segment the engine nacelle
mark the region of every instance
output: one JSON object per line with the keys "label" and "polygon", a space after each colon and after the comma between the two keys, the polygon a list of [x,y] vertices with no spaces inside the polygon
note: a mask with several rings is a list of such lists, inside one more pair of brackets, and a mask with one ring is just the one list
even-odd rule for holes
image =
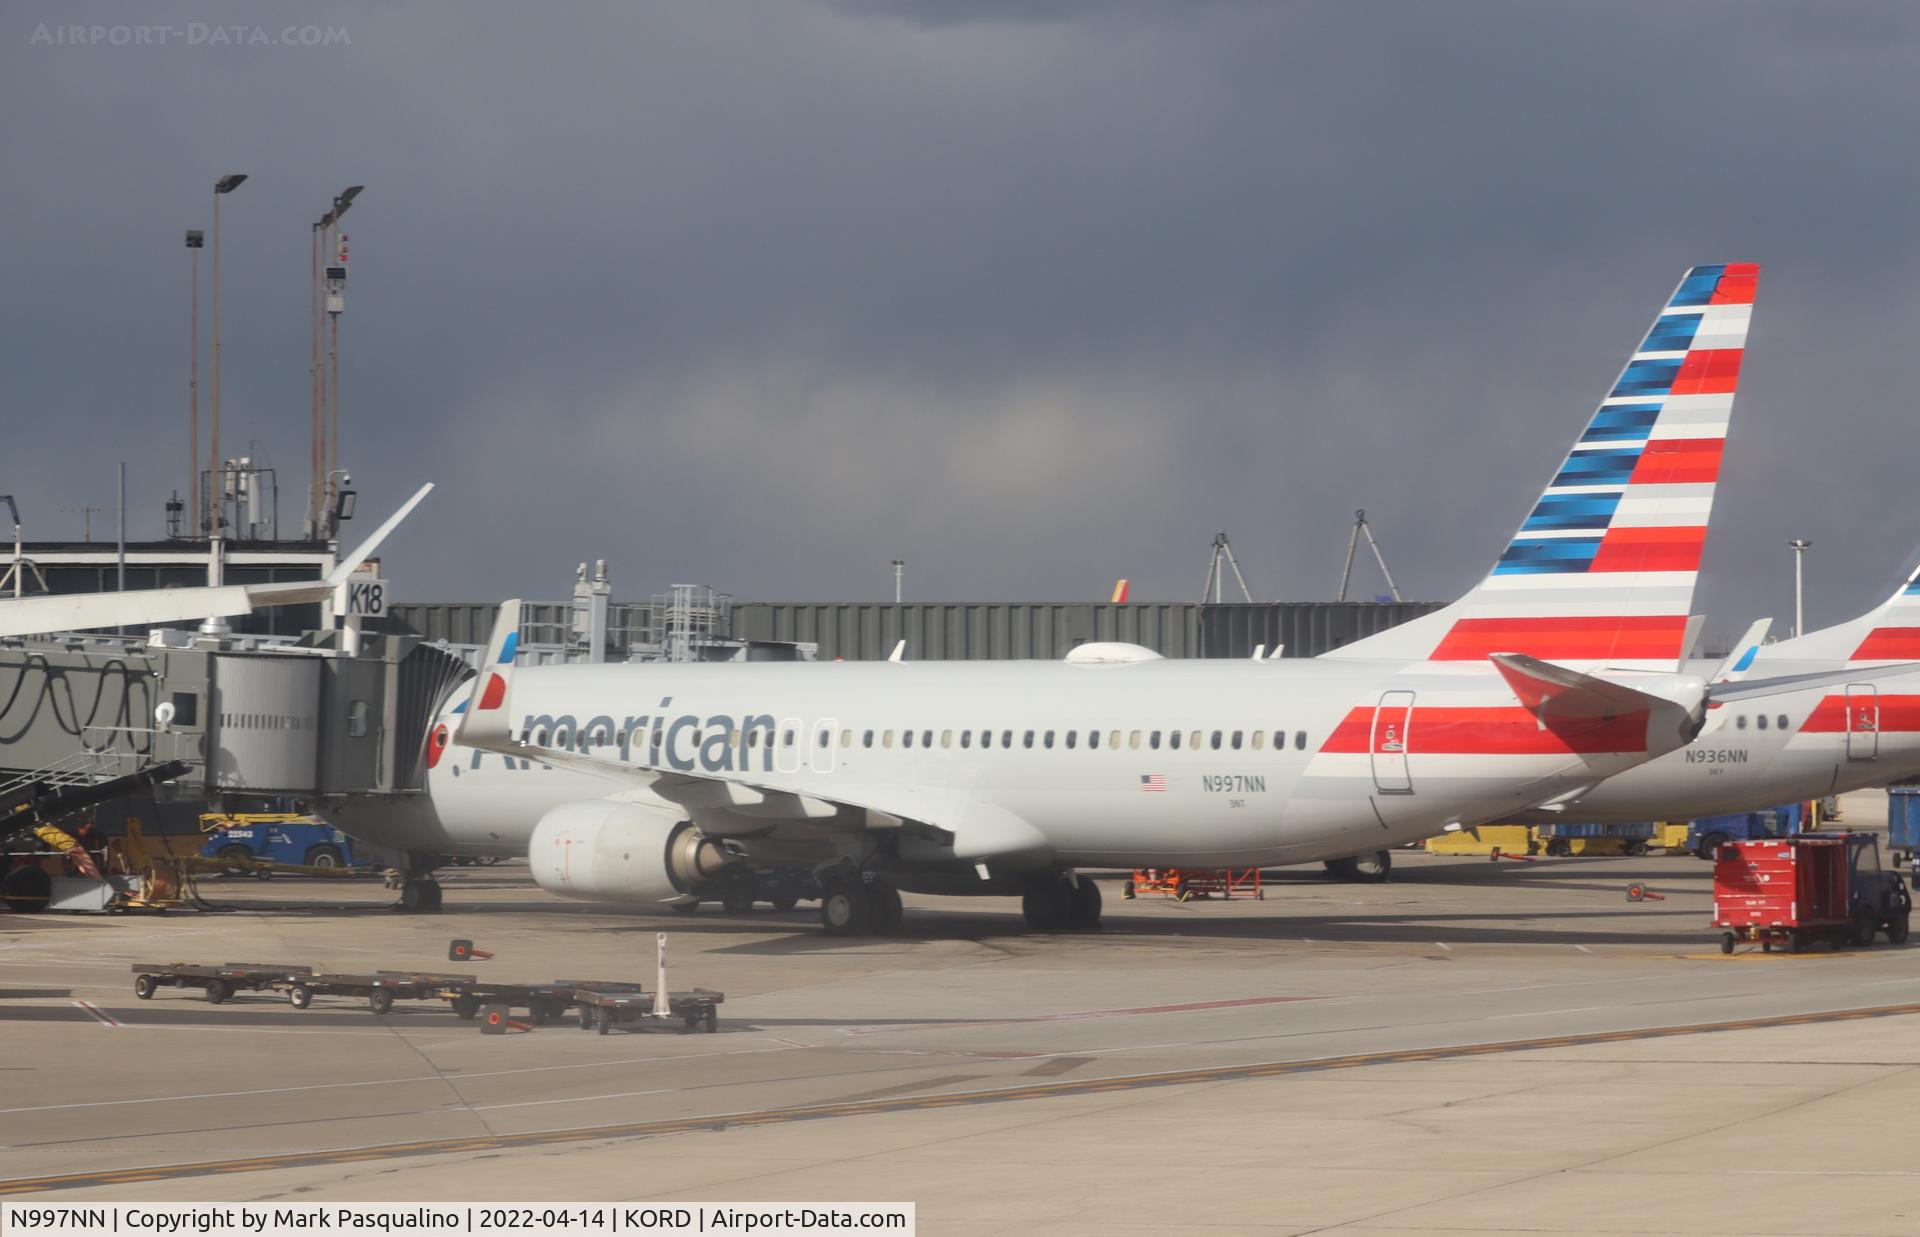
{"label": "engine nacelle", "polygon": [[592,800],[565,804],[548,811],[535,827],[528,846],[532,876],[543,890],[562,896],[601,901],[657,902],[681,896],[715,876],[734,859],[718,843],[702,834],[692,823],[646,805],[608,800]]}

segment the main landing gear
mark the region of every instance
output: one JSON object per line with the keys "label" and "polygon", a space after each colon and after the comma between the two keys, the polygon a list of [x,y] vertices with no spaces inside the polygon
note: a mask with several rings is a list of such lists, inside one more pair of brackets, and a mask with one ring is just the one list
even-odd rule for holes
{"label": "main landing gear", "polygon": [[1391,856],[1390,851],[1382,850],[1357,856],[1324,862],[1325,870],[1335,879],[1355,883],[1380,883],[1389,880],[1391,869]]}
{"label": "main landing gear", "polygon": [[821,923],[827,934],[835,936],[892,935],[898,932],[903,918],[902,902],[898,890],[889,883],[875,876],[848,872],[840,872],[820,877],[822,892],[820,907]]}
{"label": "main landing gear", "polygon": [[389,888],[394,884],[394,876],[398,877],[400,896],[393,909],[410,914],[437,913],[442,909],[442,889],[432,873],[445,860],[410,852],[406,858],[408,866],[389,877]]}
{"label": "main landing gear", "polygon": [[1051,932],[1096,930],[1100,927],[1102,896],[1096,883],[1090,879],[1059,873],[1049,873],[1030,878],[1022,897],[1022,909],[1029,928],[1035,931]]}

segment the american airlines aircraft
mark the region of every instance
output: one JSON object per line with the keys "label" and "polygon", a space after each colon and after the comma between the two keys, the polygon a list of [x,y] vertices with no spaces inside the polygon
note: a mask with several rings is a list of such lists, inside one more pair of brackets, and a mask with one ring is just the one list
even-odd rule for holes
{"label": "american airlines aircraft", "polygon": [[[1920,655],[1920,570],[1915,570],[1885,603],[1855,620],[1772,644],[1760,644],[1755,633],[1739,644],[1729,670],[1776,679],[1811,674],[1820,684],[1741,705],[1712,709],[1699,737],[1684,748],[1612,778],[1551,814],[1556,819],[1588,821],[1683,819],[1749,811],[1880,785],[1920,773],[1920,675],[1903,675],[1882,683],[1864,672],[1858,681],[1833,683],[1836,670],[1882,670]],[[1535,812],[1520,819],[1545,819]]]}
{"label": "american airlines aircraft", "polygon": [[[1083,645],[1061,662],[565,666],[514,668],[520,603],[503,605],[480,676],[444,708],[427,737],[428,795],[406,800],[347,799],[326,809],[338,828],[418,854],[527,854],[542,888],[583,899],[681,904],[745,867],[807,864],[821,875],[823,926],[836,935],[889,931],[899,922],[901,889],[944,894],[1021,894],[1028,924],[1042,930],[1097,927],[1101,894],[1074,871],[1089,866],[1255,866],[1347,857],[1582,795],[1605,779],[1688,744],[1714,704],[1762,697],[1782,685],[1755,680],[1710,685],[1678,669],[1757,278],[1756,266],[1692,268],[1487,577],[1454,606],[1317,659],[1286,661],[1168,661],[1137,645]],[[439,888],[416,870],[402,899],[411,910],[437,908]]]}

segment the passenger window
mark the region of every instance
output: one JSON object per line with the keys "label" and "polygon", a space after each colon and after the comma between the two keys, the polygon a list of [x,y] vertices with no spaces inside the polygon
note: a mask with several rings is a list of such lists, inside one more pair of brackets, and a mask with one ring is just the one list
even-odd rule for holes
{"label": "passenger window", "polygon": [[[1109,739],[1108,746],[1117,750],[1121,745],[1121,732],[1118,730],[1112,730],[1109,734]],[[1137,749],[1138,743],[1138,732],[1135,732],[1134,739],[1134,745]]]}
{"label": "passenger window", "polygon": [[1789,721],[1787,715],[1783,714],[1778,716],[1777,720],[1778,728],[1782,730],[1789,730]]}
{"label": "passenger window", "polygon": [[1088,732],[1087,745],[1089,749],[1097,749],[1100,745],[1100,731],[1091,728]]}
{"label": "passenger window", "polygon": [[875,732],[870,729],[864,731],[863,738],[863,746],[867,748],[872,748],[874,744],[874,738]]}
{"label": "passenger window", "polygon": [[1055,736],[1055,731],[1051,730],[1044,731],[1043,742],[1043,746],[1049,750],[1054,746]]}
{"label": "passenger window", "polygon": [[851,748],[853,739],[853,731],[850,729],[843,729],[841,737],[841,748]]}
{"label": "passenger window", "polygon": [[1025,748],[1031,749],[1034,746],[1036,733],[1034,730],[1027,730],[1024,734],[1023,744]]}
{"label": "passenger window", "polygon": [[894,732],[890,729],[883,731],[881,742],[883,748],[890,748],[893,746]]}
{"label": "passenger window", "polygon": [[1307,732],[1302,730],[1295,732],[1295,750],[1306,751],[1308,740]]}
{"label": "passenger window", "polygon": [[1137,750],[1140,748],[1142,739],[1142,732],[1138,730],[1132,730],[1129,736],[1129,746],[1131,750]]}
{"label": "passenger window", "polygon": [[1263,750],[1265,737],[1265,732],[1256,731],[1251,734],[1251,746],[1254,751]]}
{"label": "passenger window", "polygon": [[818,739],[818,746],[823,749],[829,747],[831,736],[828,730],[823,729],[819,732]]}
{"label": "passenger window", "polygon": [[983,729],[981,733],[980,744],[983,749],[993,747],[993,732],[989,729]]}
{"label": "passenger window", "polygon": [[1767,715],[1762,714],[1756,717],[1756,725],[1758,729],[1763,730],[1768,729],[1769,719]]}
{"label": "passenger window", "polygon": [[1202,741],[1202,731],[1196,730],[1191,732],[1189,740],[1189,745],[1190,749],[1199,749]]}
{"label": "passenger window", "polygon": [[924,729],[921,733],[921,746],[924,748],[930,748],[933,744],[933,731],[930,729]]}
{"label": "passenger window", "polygon": [[914,746],[914,732],[909,729],[902,731],[902,746],[909,749]]}
{"label": "passenger window", "polygon": [[963,729],[960,733],[960,744],[963,749],[971,748],[971,731]]}
{"label": "passenger window", "polygon": [[1216,730],[1211,733],[1210,741],[1210,745],[1213,750],[1220,750],[1223,742],[1223,735],[1221,731]]}
{"label": "passenger window", "polygon": [[1176,730],[1169,732],[1169,744],[1171,750],[1180,750],[1183,733]]}
{"label": "passenger window", "polygon": [[1158,750],[1161,746],[1161,732],[1157,730],[1151,732],[1149,743],[1151,749]]}
{"label": "passenger window", "polygon": [[1736,718],[1736,728],[1743,730],[1747,728],[1748,723],[1748,719],[1746,715],[1741,715]]}
{"label": "passenger window", "polygon": [[1001,733],[1001,740],[1000,745],[1004,748],[1011,748],[1013,745],[1013,731],[1004,729]]}
{"label": "passenger window", "polygon": [[941,731],[941,745],[943,749],[952,748],[954,733],[951,729]]}
{"label": "passenger window", "polygon": [[784,731],[782,745],[789,748],[794,746],[796,734],[794,730],[790,728]]}
{"label": "passenger window", "polygon": [[1067,730],[1064,736],[1064,743],[1066,748],[1073,749],[1076,745],[1076,732],[1072,730]]}
{"label": "passenger window", "polygon": [[1242,742],[1243,736],[1241,731],[1235,730],[1231,735],[1230,741],[1231,747],[1235,750],[1239,750],[1242,746]]}

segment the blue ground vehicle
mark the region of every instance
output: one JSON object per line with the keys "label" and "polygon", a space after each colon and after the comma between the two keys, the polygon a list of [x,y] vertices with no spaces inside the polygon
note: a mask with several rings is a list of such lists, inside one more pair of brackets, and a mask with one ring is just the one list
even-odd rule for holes
{"label": "blue ground vehicle", "polygon": [[208,838],[201,850],[202,857],[241,861],[254,860],[327,868],[359,866],[351,841],[345,834],[298,814],[207,814],[200,819]]}
{"label": "blue ground vehicle", "polygon": [[1700,818],[1692,823],[1688,838],[1688,848],[1702,859],[1711,860],[1719,846],[1731,842],[1791,836],[1800,833],[1804,827],[1805,805],[1795,803],[1762,811]]}

